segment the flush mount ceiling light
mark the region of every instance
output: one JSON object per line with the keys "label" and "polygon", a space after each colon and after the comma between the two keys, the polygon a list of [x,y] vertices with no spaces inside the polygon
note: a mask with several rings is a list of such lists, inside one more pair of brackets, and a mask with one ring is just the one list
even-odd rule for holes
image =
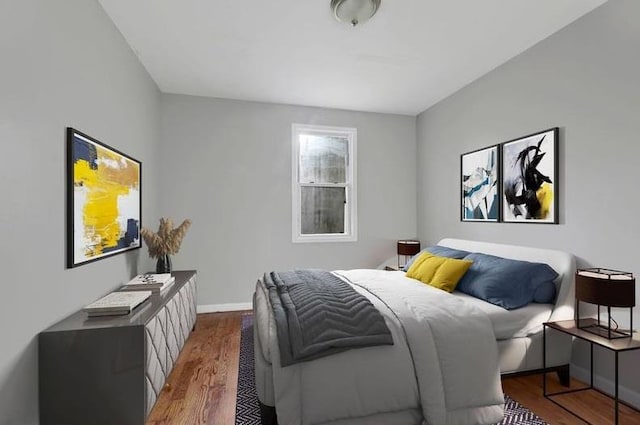
{"label": "flush mount ceiling light", "polygon": [[380,6],[381,0],[331,0],[331,8],[336,19],[340,22],[345,22],[349,23],[354,27],[360,23],[363,23],[370,19],[376,12]]}

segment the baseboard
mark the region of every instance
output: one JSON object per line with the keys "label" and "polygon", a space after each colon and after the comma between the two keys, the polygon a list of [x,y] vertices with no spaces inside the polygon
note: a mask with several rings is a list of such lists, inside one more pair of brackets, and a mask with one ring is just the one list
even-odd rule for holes
{"label": "baseboard", "polygon": [[234,303],[222,304],[200,305],[197,306],[197,313],[203,313],[222,312],[235,311],[252,310],[252,302],[246,303]]}
{"label": "baseboard", "polygon": [[[620,385],[619,388],[619,398],[629,404],[637,408],[640,406],[640,394],[624,386]],[[615,384],[612,380],[605,378],[598,374],[594,374],[594,387],[608,394],[612,395],[614,394]],[[571,375],[580,381],[589,383],[590,373],[588,369],[577,366],[572,363],[570,367]]]}

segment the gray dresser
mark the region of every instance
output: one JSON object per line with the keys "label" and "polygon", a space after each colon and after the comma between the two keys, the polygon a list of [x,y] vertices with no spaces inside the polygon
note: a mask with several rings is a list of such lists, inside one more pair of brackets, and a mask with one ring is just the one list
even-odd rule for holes
{"label": "gray dresser", "polygon": [[143,425],[145,420],[175,363],[182,348],[196,322],[196,271],[178,271],[172,273],[176,278],[175,284],[161,295],[154,295],[128,315],[90,318],[81,310],[40,333],[39,338],[39,393],[40,425]]}

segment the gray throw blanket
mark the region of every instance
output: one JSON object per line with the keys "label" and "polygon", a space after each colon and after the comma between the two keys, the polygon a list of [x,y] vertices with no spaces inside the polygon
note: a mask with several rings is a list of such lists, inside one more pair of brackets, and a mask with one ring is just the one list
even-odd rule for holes
{"label": "gray throw blanket", "polygon": [[276,323],[281,362],[282,367],[344,351],[352,348],[379,345],[393,345],[392,336],[381,314],[366,297],[360,294],[348,284],[330,272],[318,270],[297,270],[284,272],[272,272],[264,275],[264,284],[268,288],[270,301]]}

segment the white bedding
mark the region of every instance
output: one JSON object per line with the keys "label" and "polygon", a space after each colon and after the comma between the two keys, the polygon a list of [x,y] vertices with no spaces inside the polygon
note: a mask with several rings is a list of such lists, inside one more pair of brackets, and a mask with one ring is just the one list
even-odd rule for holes
{"label": "white bedding", "polygon": [[[550,304],[531,303],[521,308],[513,310],[508,310],[469,295],[455,290],[451,295],[463,300],[466,303],[486,313],[491,321],[496,339],[501,340],[530,336],[538,333],[542,331],[542,323],[549,321],[554,306]],[[387,273],[394,274],[397,276],[405,277],[405,272],[401,271],[388,271]]]}
{"label": "white bedding", "polygon": [[472,305],[486,313],[489,317],[492,323],[493,329],[497,340],[502,340],[514,338],[525,337],[535,334],[541,331],[543,322],[549,321],[554,305],[533,303],[521,308],[513,310],[508,310],[455,290],[452,295],[464,300],[468,304]]}
{"label": "white bedding", "polygon": [[[260,340],[270,340],[268,355],[272,361],[276,409],[280,425],[307,424],[419,424],[440,425],[491,424],[500,421],[503,413],[503,396],[500,383],[497,348],[491,322],[485,313],[459,298],[405,277],[403,273],[395,273],[378,270],[351,270],[334,272],[346,278],[381,311],[393,335],[395,345],[355,349],[319,359],[282,368],[279,364],[279,354],[273,326],[259,326]],[[257,313],[264,316],[265,300],[257,287]]]}

